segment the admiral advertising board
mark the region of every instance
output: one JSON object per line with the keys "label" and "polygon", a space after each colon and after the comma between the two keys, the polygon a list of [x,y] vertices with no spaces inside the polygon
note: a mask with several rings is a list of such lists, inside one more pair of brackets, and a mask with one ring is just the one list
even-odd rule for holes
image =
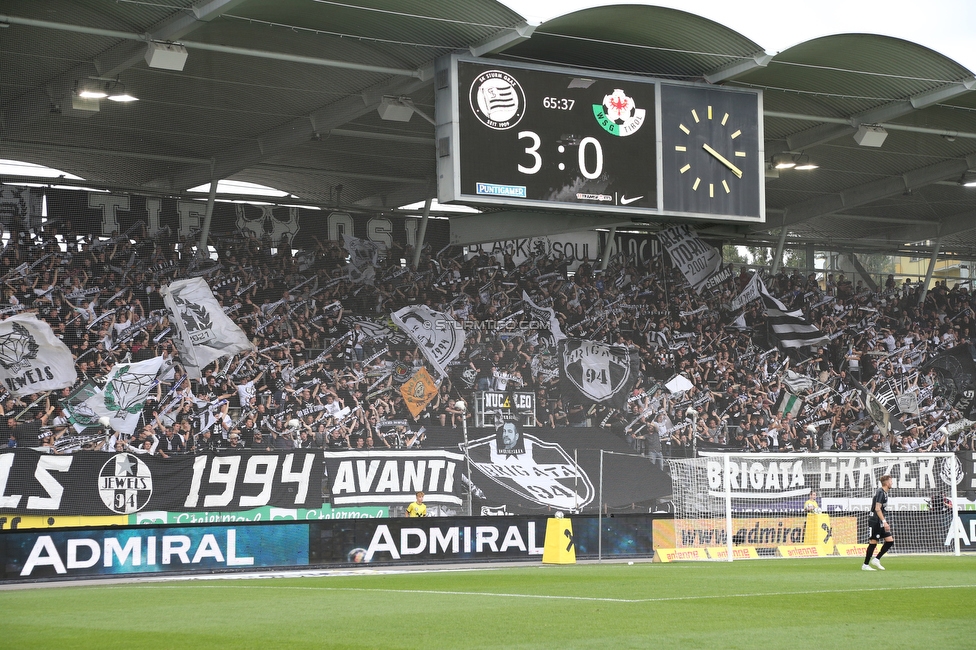
{"label": "admiral advertising board", "polygon": [[309,562],[309,524],[290,524],[277,526],[247,525],[237,526],[161,527],[43,531],[6,533],[0,536],[0,554],[3,558],[3,578],[10,580],[75,577],[101,575],[140,574],[288,566],[306,566]]}
{"label": "admiral advertising board", "polygon": [[[368,564],[373,563],[415,563],[514,560],[541,560],[545,544],[547,517],[508,516],[504,517],[472,517],[391,519],[332,522],[328,528],[321,528],[321,538],[317,546],[313,543],[313,563],[329,564],[338,563]],[[648,515],[603,518],[603,556],[646,557],[652,555],[652,521]],[[573,543],[578,557],[596,557],[599,549],[598,518],[592,515],[573,517]]]}

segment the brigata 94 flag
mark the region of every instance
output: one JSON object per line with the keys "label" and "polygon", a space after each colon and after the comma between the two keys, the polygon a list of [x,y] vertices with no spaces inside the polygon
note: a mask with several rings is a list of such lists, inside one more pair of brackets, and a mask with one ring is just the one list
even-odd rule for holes
{"label": "brigata 94 flag", "polygon": [[45,322],[37,320],[33,314],[18,314],[0,322],[0,376],[6,389],[13,395],[18,396],[63,388],[73,385],[77,378],[72,354],[65,344],[55,336],[50,326]]}
{"label": "brigata 94 flag", "polygon": [[177,335],[173,337],[180,355],[180,360],[191,379],[202,379],[202,369],[215,360],[255,349],[246,335],[223,311],[203,277],[172,282],[161,287],[160,292],[173,316],[173,322]]}
{"label": "brigata 94 flag", "polygon": [[563,339],[559,344],[561,386],[563,396],[571,403],[598,403],[607,404],[623,411],[626,407],[628,398],[639,376],[640,358],[636,351],[620,345],[609,345],[601,342],[577,339]]}

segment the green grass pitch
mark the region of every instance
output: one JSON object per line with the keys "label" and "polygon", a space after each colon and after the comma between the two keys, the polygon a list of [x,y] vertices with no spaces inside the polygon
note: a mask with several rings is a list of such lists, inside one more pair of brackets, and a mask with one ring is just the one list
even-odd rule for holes
{"label": "green grass pitch", "polygon": [[862,572],[857,559],[746,561],[732,563],[529,565],[523,567],[384,574],[355,573],[319,577],[70,585],[49,588],[0,591],[0,635],[6,648],[407,648],[649,648],[653,647],[726,648],[973,648],[976,644],[976,557],[894,556],[885,559],[886,572]]}

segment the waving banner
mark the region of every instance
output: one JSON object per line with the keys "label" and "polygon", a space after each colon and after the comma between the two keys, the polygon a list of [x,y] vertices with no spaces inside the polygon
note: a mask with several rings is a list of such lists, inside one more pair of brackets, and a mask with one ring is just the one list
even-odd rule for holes
{"label": "waving banner", "polygon": [[173,316],[172,320],[178,334],[173,338],[180,353],[181,361],[191,379],[202,379],[202,369],[215,360],[254,349],[244,332],[224,313],[204,278],[184,279],[161,287],[160,292]]}
{"label": "waving banner", "polygon": [[107,376],[107,380],[103,389],[94,393],[83,404],[79,411],[90,415],[91,420],[95,421],[102,416],[109,416],[112,430],[131,435],[137,426],[145,402],[151,390],[156,384],[156,379],[163,362],[163,357],[157,357],[141,362],[115,365]]}
{"label": "waving banner", "polygon": [[401,386],[400,391],[411,414],[416,418],[430,402],[437,396],[438,386],[425,368],[421,368]]}
{"label": "waving banner", "polygon": [[731,269],[722,268],[722,255],[720,250],[702,241],[692,227],[684,224],[679,224],[663,230],[657,233],[657,237],[668,253],[674,265],[679,268],[694,290],[700,294],[704,290],[731,277]]}
{"label": "waving banner", "polygon": [[428,361],[436,368],[442,377],[447,375],[447,365],[461,353],[465,339],[464,332],[460,324],[446,314],[432,310],[424,305],[411,305],[390,315],[394,323],[414,341]]}
{"label": "waving banner", "polygon": [[65,344],[55,336],[50,326],[45,322],[37,320],[33,314],[19,314],[10,317],[0,323],[0,376],[6,389],[13,395],[18,396],[72,386],[77,378],[72,354]]}
{"label": "waving banner", "polygon": [[562,331],[553,308],[549,307],[541,307],[532,301],[527,292],[523,291],[523,300],[526,306],[525,311],[530,316],[530,320],[537,321],[547,324],[551,341],[555,344],[566,338]]}
{"label": "waving banner", "polygon": [[639,376],[640,360],[638,353],[624,346],[610,345],[601,342],[576,339],[565,339],[559,343],[561,385],[563,397],[570,403],[604,403],[623,411],[627,405],[627,400]]}
{"label": "waving banner", "polygon": [[374,242],[344,234],[342,236],[345,247],[349,254],[349,260],[346,269],[350,281],[357,284],[373,284],[375,280],[375,274],[380,262],[380,255],[385,249],[384,245]]}
{"label": "waving banner", "polygon": [[934,368],[936,374],[935,387],[936,394],[942,396],[967,419],[976,419],[976,347],[971,343],[962,343],[937,356],[922,367],[921,372],[925,373]]}

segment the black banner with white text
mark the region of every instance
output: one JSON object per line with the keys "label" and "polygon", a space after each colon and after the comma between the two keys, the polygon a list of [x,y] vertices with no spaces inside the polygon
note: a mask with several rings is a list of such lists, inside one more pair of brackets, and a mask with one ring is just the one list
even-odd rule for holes
{"label": "black banner with white text", "polygon": [[97,515],[130,514],[143,510],[172,512],[210,510],[233,511],[268,506],[287,508],[313,508],[322,505],[322,452],[303,450],[274,453],[205,454],[164,459],[130,453],[79,452],[71,455],[48,455],[25,448],[0,454],[0,512],[22,514]]}

